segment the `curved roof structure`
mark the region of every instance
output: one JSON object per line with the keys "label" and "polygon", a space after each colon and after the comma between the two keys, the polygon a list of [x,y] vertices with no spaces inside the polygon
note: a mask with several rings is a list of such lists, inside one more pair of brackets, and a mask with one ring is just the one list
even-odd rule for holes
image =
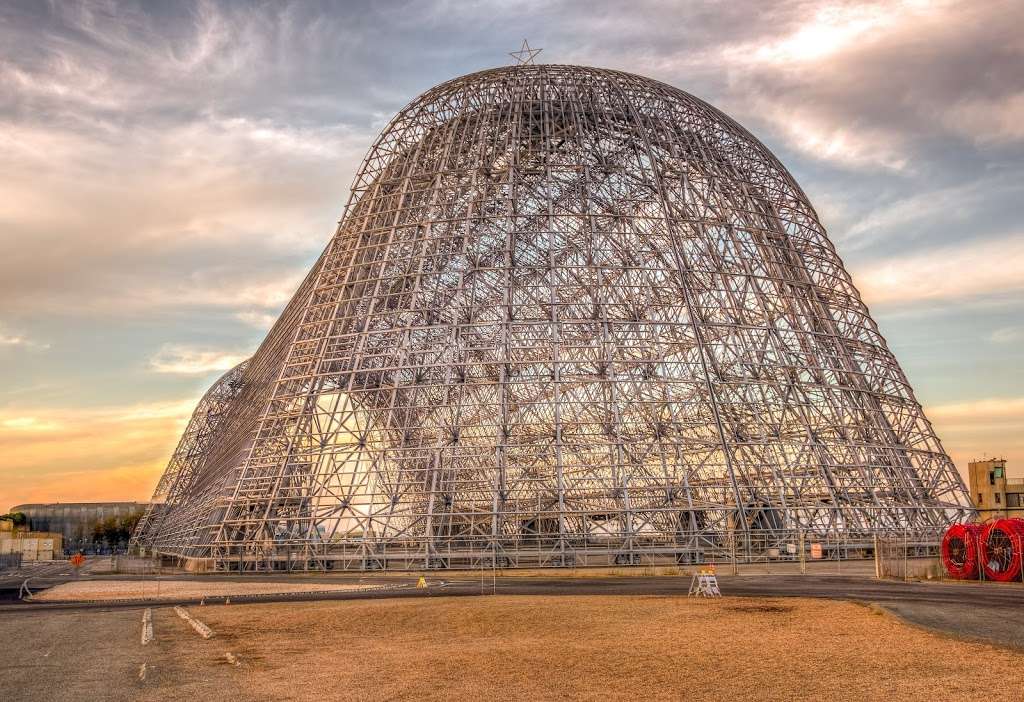
{"label": "curved roof structure", "polygon": [[697,561],[725,552],[761,553],[797,542],[799,537],[859,539],[879,532],[936,530],[971,510],[964,487],[802,190],[766,147],[723,113],[683,91],[639,75],[579,66],[527,65],[485,71],[449,81],[421,95],[396,116],[373,144],[357,176],[343,219],[325,251],[242,375],[242,386],[203,452],[201,477],[165,512],[160,536],[141,535],[141,544],[165,553],[207,558],[223,568],[533,565]]}

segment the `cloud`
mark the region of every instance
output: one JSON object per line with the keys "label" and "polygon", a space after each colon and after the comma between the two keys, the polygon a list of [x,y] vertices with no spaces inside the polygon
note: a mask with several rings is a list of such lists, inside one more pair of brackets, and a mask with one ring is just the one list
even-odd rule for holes
{"label": "cloud", "polygon": [[24,337],[0,334],[0,346],[17,346],[24,345],[28,342]]}
{"label": "cloud", "polygon": [[976,298],[1024,291],[1024,234],[992,241],[971,242],[884,261],[877,261],[867,268],[853,271],[854,281],[868,304],[904,304],[945,300],[960,302]]}
{"label": "cloud", "polygon": [[991,425],[995,423],[1008,423],[1012,425],[1024,425],[1024,397],[1011,397],[1007,398],[987,398],[956,403],[937,405],[927,409],[927,414],[932,420],[955,426]]}
{"label": "cloud", "polygon": [[15,505],[61,501],[70,502],[149,501],[156,483],[162,473],[159,456],[150,460],[130,461],[106,467],[99,466],[95,463],[89,466],[82,465],[78,470],[65,470],[55,473],[30,473],[0,470],[0,474],[6,479],[19,481],[0,489],[0,509],[6,511]]}
{"label": "cloud", "polygon": [[[872,266],[883,260],[894,260],[935,250],[982,244],[989,240],[1011,239],[1019,230],[1019,219],[1013,214],[1024,193],[1024,160],[1019,164],[995,165],[987,173],[960,179],[954,184],[918,182],[908,187],[848,189],[844,192],[830,193],[833,197],[815,197],[814,201],[824,221],[828,223],[831,237],[844,257],[851,262],[853,268]],[[999,288],[999,280],[991,280],[994,290]]]}
{"label": "cloud", "polygon": [[925,407],[926,416],[931,420],[947,451],[965,476],[968,462],[995,455],[1005,457],[1013,467],[1024,465],[1024,397],[994,397]]}
{"label": "cloud", "polygon": [[759,118],[770,123],[771,128],[789,147],[810,158],[846,168],[859,169],[880,169],[896,172],[904,171],[909,166],[909,154],[905,151],[902,139],[887,130],[866,125],[848,124],[836,119],[826,111],[808,104],[796,110],[792,105],[762,96],[753,95],[750,103],[758,107]]}
{"label": "cloud", "polygon": [[[1024,61],[1024,46],[1011,28],[1024,20],[1024,5],[1006,0],[991,2],[862,2],[809,4],[798,2],[774,3],[755,18],[759,30],[729,42],[717,51],[705,50],[696,64],[728,76],[725,85],[715,85],[730,113],[804,155],[850,169],[919,172],[935,162],[956,162],[954,144],[1020,143],[1024,138],[1021,116],[1024,74],[1012,67]],[[944,148],[936,140],[948,140]]]}
{"label": "cloud", "polygon": [[32,348],[45,350],[50,348],[50,344],[34,341],[23,334],[6,331],[2,325],[0,325],[0,348],[5,347],[11,347]]}
{"label": "cloud", "polygon": [[1004,327],[994,330],[988,338],[993,342],[999,344],[1009,344],[1024,341],[1024,326],[1011,326],[1009,327]]}
{"label": "cloud", "polygon": [[1007,188],[1005,184],[987,179],[943,188],[916,193],[875,208],[849,228],[842,236],[845,250],[858,249],[876,243],[885,236],[903,235],[921,222],[931,222],[939,219],[962,221],[969,219],[992,192],[993,188]]}
{"label": "cloud", "polygon": [[0,408],[0,452],[4,457],[0,470],[0,512],[18,503],[58,500],[67,501],[125,499],[148,499],[199,397],[193,397],[179,400],[92,408],[68,407]]}
{"label": "cloud", "polygon": [[248,324],[267,318],[276,320],[277,314],[293,296],[306,272],[305,268],[264,273],[251,272],[247,277],[245,270],[224,267],[200,272],[176,281],[154,281],[136,288],[133,295],[127,299],[119,298],[111,291],[95,298],[91,303],[103,309],[111,309],[105,305],[112,305],[122,313],[136,313],[172,308],[238,309],[234,317]]}
{"label": "cloud", "polygon": [[1024,141],[1024,91],[1009,95],[991,96],[967,99],[956,103],[943,115],[943,122],[949,129],[960,133],[982,144],[997,144]]}
{"label": "cloud", "polygon": [[735,62],[750,62],[756,64],[775,64],[780,65],[801,64],[820,60],[843,51],[856,42],[870,41],[880,32],[901,20],[901,10],[909,9],[912,3],[891,3],[887,6],[871,3],[859,4],[829,4],[814,10],[810,19],[797,25],[789,34],[778,39],[737,47],[728,47],[725,53]]}
{"label": "cloud", "polygon": [[105,408],[91,413],[92,416],[110,418],[114,421],[126,422],[145,421],[157,419],[171,419],[184,424],[184,419],[190,416],[198,401],[191,398],[180,400],[128,405],[123,407]]}
{"label": "cloud", "polygon": [[[83,2],[0,9],[0,201],[0,316],[66,313],[112,316],[185,307],[212,299],[230,306],[233,293],[303,271],[328,241],[343,210],[347,187],[374,134],[372,111],[351,95],[340,101],[326,82],[319,94],[308,93],[302,56],[347,34],[339,19],[298,16],[294,7],[248,8],[204,2],[157,11],[134,5]],[[241,302],[277,309],[282,301]]]}
{"label": "cloud", "polygon": [[190,375],[204,374],[213,371],[228,370],[246,359],[250,354],[246,354],[172,344],[163,346],[158,353],[150,359],[150,368],[158,373]]}
{"label": "cloud", "polygon": [[135,403],[122,406],[104,406],[93,408],[59,407],[55,408],[38,408],[31,410],[0,409],[0,428],[7,432],[74,432],[75,427],[97,422],[116,424],[168,419],[179,421],[189,417],[198,400],[184,399],[180,400],[146,403]]}
{"label": "cloud", "polygon": [[13,431],[46,432],[57,431],[61,428],[60,424],[47,420],[43,420],[33,416],[18,416],[0,420],[0,426],[4,429]]}
{"label": "cloud", "polygon": [[[356,167],[379,129],[411,98],[447,78],[500,64],[525,36],[546,48],[543,61],[607,66],[663,79],[720,107],[764,141],[796,176],[825,220],[870,303],[900,308],[887,319],[919,318],[928,308],[967,310],[1007,358],[1018,352],[1012,315],[1022,306],[1019,218],[1024,140],[1023,6],[1018,0],[911,2],[618,2],[530,2],[527,13],[499,2],[405,4],[399,14],[371,3],[241,3],[202,1],[160,4],[128,2],[0,3],[0,318],[0,351],[4,356],[5,399],[20,406],[0,418],[0,440],[18,438],[17,476],[1,479],[41,498],[79,490],[87,496],[148,493],[173,443],[172,418],[123,419],[60,407],[70,394],[92,403],[126,367],[142,370],[139,384],[115,389],[119,396],[174,402],[204,374],[224,370],[269,327],[335,229]],[[964,385],[978,390],[980,355],[964,358]],[[55,407],[28,406],[44,382]],[[1010,440],[1002,429],[985,429],[984,440],[994,445]],[[149,433],[135,447],[121,434],[126,426]],[[42,348],[55,343],[44,367],[30,348]],[[955,445],[971,446],[983,440],[965,430]],[[906,328],[895,323],[885,333],[897,345]],[[144,490],[133,486],[132,470],[152,481]],[[57,367],[49,362],[68,349],[80,350]]]}
{"label": "cloud", "polygon": [[247,324],[255,328],[265,330],[269,330],[271,326],[276,322],[277,316],[268,313],[251,310],[246,310],[236,313],[237,318]]}
{"label": "cloud", "polygon": [[[351,137],[343,126],[299,129],[248,120],[214,120],[157,128],[144,127],[117,136],[68,133],[36,126],[0,124],[0,148],[8,155],[0,164],[0,239],[9,253],[0,263],[0,313],[15,314],[68,310],[97,314],[213,302],[246,305],[259,295],[261,305],[278,308],[282,303],[279,289],[264,297],[266,286],[297,280],[329,239],[344,205],[343,192],[368,136]],[[23,179],[23,173],[36,173],[36,179]]]}

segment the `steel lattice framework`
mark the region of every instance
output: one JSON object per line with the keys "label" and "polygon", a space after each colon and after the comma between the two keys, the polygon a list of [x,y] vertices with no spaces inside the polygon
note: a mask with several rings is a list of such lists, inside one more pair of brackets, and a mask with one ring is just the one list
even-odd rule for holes
{"label": "steel lattice framework", "polygon": [[194,500],[196,480],[216,434],[217,428],[231,408],[233,402],[241,390],[245,371],[249,361],[245,361],[223,375],[200,400],[154,492],[153,498],[136,528],[133,540],[140,543],[149,543],[159,536],[165,540],[170,535],[162,529],[164,519],[170,514],[178,513],[176,521],[180,521],[181,512],[189,508],[189,502]]}
{"label": "steel lattice framework", "polygon": [[136,541],[145,548],[234,568],[510,565],[696,560],[727,550],[780,547],[801,534],[854,539],[892,530],[933,531],[968,515],[971,505],[962,483],[801,189],[769,150],[729,117],[685,92],[638,75],[576,66],[528,65],[490,70],[455,79],[426,92],[398,114],[373,145],[355,181],[345,215],[329,245],[253,358],[220,380],[200,405],[156,494],[160,506],[140,526]]}

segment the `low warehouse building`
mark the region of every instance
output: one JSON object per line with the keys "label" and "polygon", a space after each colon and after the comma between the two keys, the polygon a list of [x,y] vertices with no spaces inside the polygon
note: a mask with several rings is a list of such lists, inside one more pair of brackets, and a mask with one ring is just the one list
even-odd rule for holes
{"label": "low warehouse building", "polygon": [[35,532],[17,529],[11,520],[2,519],[0,523],[0,556],[20,554],[23,562],[47,561],[63,558],[63,539],[61,534],[49,532]]}
{"label": "low warehouse building", "polygon": [[32,531],[58,533],[62,538],[61,557],[65,546],[70,554],[79,551],[92,552],[98,547],[94,540],[94,530],[98,522],[111,518],[126,518],[134,514],[142,514],[148,505],[143,502],[103,502],[87,503],[61,503],[25,504],[12,507],[10,513],[23,513],[27,520],[26,527]]}

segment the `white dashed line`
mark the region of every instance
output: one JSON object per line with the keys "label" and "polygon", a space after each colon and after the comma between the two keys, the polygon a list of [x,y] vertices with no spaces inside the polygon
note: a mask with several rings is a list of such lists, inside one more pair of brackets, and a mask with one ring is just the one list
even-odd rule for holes
{"label": "white dashed line", "polygon": [[185,608],[175,605],[174,609],[178,616],[188,622],[192,627],[202,638],[207,639],[213,638],[215,634],[212,629],[202,622],[192,617]]}
{"label": "white dashed line", "polygon": [[142,624],[141,645],[145,646],[153,640],[154,636],[152,618],[152,610],[148,608],[143,611]]}
{"label": "white dashed line", "polygon": [[145,680],[147,672],[147,665],[145,662],[141,664],[138,676],[139,680]]}

